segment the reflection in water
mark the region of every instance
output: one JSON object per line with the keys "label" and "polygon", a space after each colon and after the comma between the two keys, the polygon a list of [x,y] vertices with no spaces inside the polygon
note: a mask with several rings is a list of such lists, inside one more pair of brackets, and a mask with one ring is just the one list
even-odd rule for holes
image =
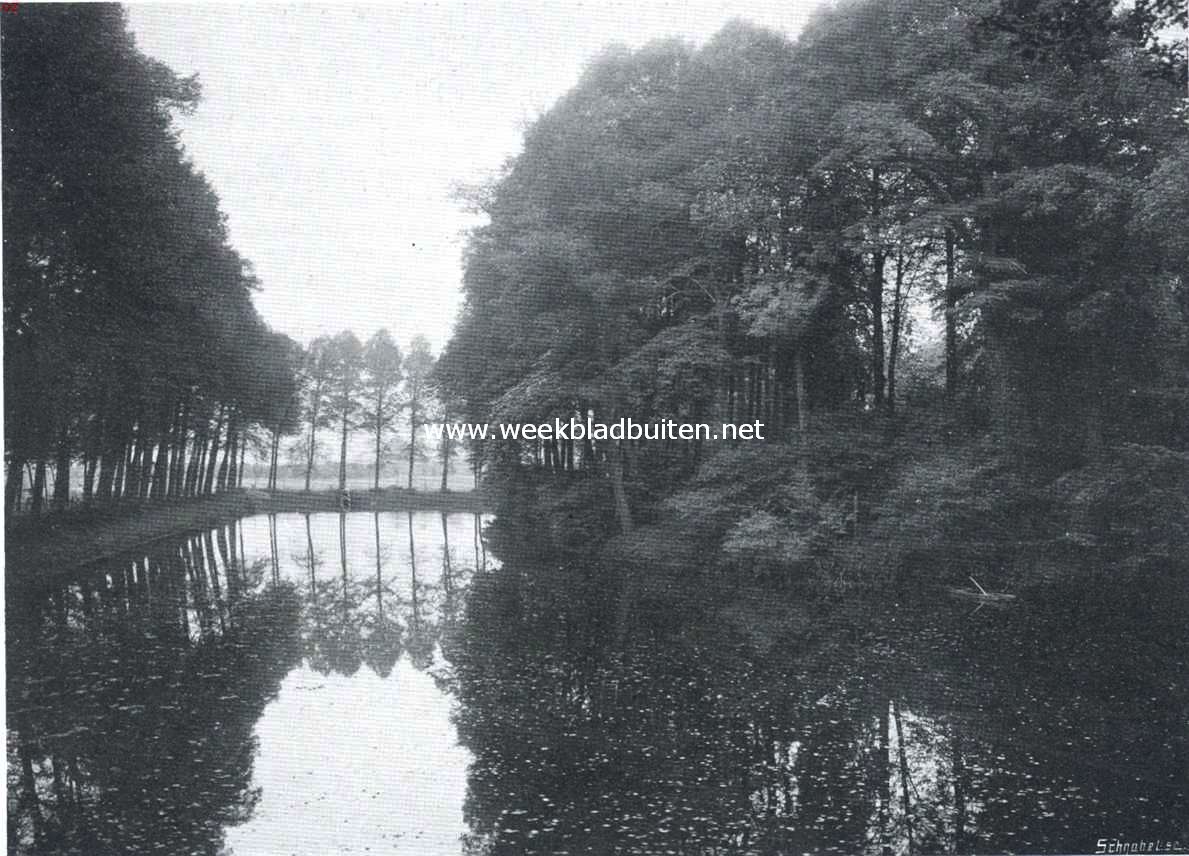
{"label": "reflection in water", "polygon": [[702,593],[700,577],[634,588],[626,612],[611,569],[591,556],[533,553],[526,534],[495,526],[501,563],[490,562],[477,517],[432,513],[265,515],[156,546],[56,589],[9,597],[9,850],[26,853],[470,853],[816,853],[1065,852],[1090,850],[1101,837],[1189,840],[1185,590],[1171,583],[1158,600],[1108,588],[1040,595],[1014,609],[978,611],[939,602],[853,602],[818,615],[795,603],[773,606],[766,592],[736,591],[733,605]]}
{"label": "reflection in water", "polygon": [[[231,555],[234,533],[222,529],[167,545],[8,611],[9,850],[54,853],[216,853],[219,829],[248,818],[261,794],[252,786],[253,728],[286,673],[300,661],[298,596],[292,586],[262,582],[263,564],[238,564]],[[19,788],[13,788],[13,769],[19,771]]]}
{"label": "reflection in water", "polygon": [[[377,514],[264,515],[150,547],[143,554],[112,562],[61,588],[8,595],[9,852],[18,853],[240,853],[345,851],[353,838],[386,852],[457,852],[467,755],[458,745],[449,721],[450,703],[433,671],[439,629],[453,605],[451,592],[470,578],[471,567],[448,567],[441,557],[479,537],[477,515]],[[442,583],[418,580],[412,565],[430,567],[435,556],[444,563]],[[342,831],[343,814],[373,821]],[[418,650],[417,667],[401,661],[403,649]],[[421,801],[438,793],[445,800],[428,808]]]}
{"label": "reflection in water", "polygon": [[1037,598],[1030,606],[970,615],[967,606],[940,603],[852,603],[816,621],[805,618],[771,630],[772,644],[758,644],[754,622],[736,630],[722,606],[699,601],[696,593],[644,595],[622,647],[613,643],[619,606],[605,570],[585,559],[544,562],[507,551],[502,568],[475,578],[454,660],[460,737],[474,755],[466,807],[472,853],[790,853],[1091,852],[1103,835],[1184,841],[1189,830],[1185,593],[1180,586],[1158,605],[1111,591]]}

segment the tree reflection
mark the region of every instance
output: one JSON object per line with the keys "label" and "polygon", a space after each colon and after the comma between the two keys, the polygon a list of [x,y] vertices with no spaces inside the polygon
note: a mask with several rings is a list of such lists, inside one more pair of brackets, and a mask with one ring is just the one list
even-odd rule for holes
{"label": "tree reflection", "polygon": [[[465,807],[469,850],[478,853],[896,853],[1084,850],[1108,829],[1183,840],[1189,809],[1187,776],[1185,594],[1170,590],[1157,609],[1117,588],[1080,599],[1060,591],[1010,611],[977,613],[939,603],[856,601],[839,606],[780,603],[773,613],[798,613],[802,620],[764,630],[759,609],[730,620],[720,591],[706,597],[696,572],[668,587],[639,586],[620,645],[614,631],[622,598],[605,557],[581,552],[547,553],[522,532],[489,527],[503,564],[471,570],[471,547],[450,542],[459,518],[373,513],[269,520],[258,532],[261,562],[245,562],[243,525],[226,526],[159,544],[66,586],[9,598],[9,850],[32,853],[217,853],[224,829],[253,811],[252,726],[287,671],[303,661],[322,674],[392,676],[403,653],[455,697],[458,737],[473,755]],[[771,600],[771,593],[739,591],[738,603]],[[478,534],[474,558],[485,559]]]}
{"label": "tree reflection", "polygon": [[409,549],[410,579],[410,604],[411,612],[407,627],[408,634],[406,648],[411,662],[415,668],[423,671],[432,664],[433,654],[436,643],[436,627],[426,614],[425,594],[428,587],[418,579],[413,514],[410,510],[407,514]]}
{"label": "tree reflection", "polygon": [[[440,581],[428,580],[418,561],[413,520],[409,521],[408,579],[403,554],[396,561],[383,525],[397,516],[374,513],[369,523],[375,563],[370,569],[353,549],[363,515],[337,515],[337,540],[309,514],[292,519],[304,536],[295,556],[283,554],[285,523],[276,514],[261,518],[260,562],[245,562],[244,527],[239,521],[157,544],[143,554],[107,564],[68,586],[9,595],[9,851],[16,853],[219,853],[225,827],[247,820],[260,796],[252,788],[253,726],[287,672],[304,661],[321,674],[353,675],[365,664],[383,679],[391,676],[406,645],[401,617],[408,618],[412,664],[427,669],[443,628],[459,624],[468,573],[444,540]],[[445,515],[440,521],[443,540],[451,534]]]}
{"label": "tree reflection", "polygon": [[9,843],[11,852],[82,854],[151,852],[217,854],[222,846],[222,828],[248,818],[258,797],[251,787],[254,724],[287,672],[300,660],[298,596],[291,586],[274,584],[247,594],[245,569],[223,558],[223,587],[215,552],[204,535],[155,548],[145,556],[111,565],[88,582],[41,593],[17,593],[22,608],[9,611],[8,638],[10,771],[15,751],[19,785],[9,791]]}
{"label": "tree reflection", "polygon": [[364,658],[371,669],[381,678],[388,678],[399,659],[402,651],[402,629],[397,621],[385,609],[384,596],[387,587],[383,576],[385,551],[382,542],[380,512],[375,512],[373,516],[375,543],[375,560],[376,564],[374,583],[375,611],[369,634],[364,644]]}
{"label": "tree reflection", "polygon": [[[1143,658],[1132,638],[1121,644],[1117,624],[1076,628],[1056,609],[992,616],[976,625],[938,605],[853,604],[853,613],[837,610],[762,651],[708,613],[675,625],[661,608],[641,609],[622,648],[614,643],[617,597],[599,563],[578,555],[519,555],[473,581],[458,638],[452,646],[460,739],[474,755],[466,808],[471,853],[631,852],[901,854],[1025,849],[1042,852],[1083,848],[1096,842],[1095,830],[1149,830],[1175,840],[1189,804],[1185,771],[1186,739],[1178,717],[1188,701],[1182,675],[1167,666],[1155,673],[1103,669],[1109,662],[1168,662],[1168,656]],[[1171,608],[1158,631],[1165,641],[1184,639]],[[1132,723],[1126,747],[1116,739],[1118,723]],[[1144,712],[1130,707],[1134,698],[1150,699]],[[1093,682],[1070,682],[1071,674],[1095,675]]]}
{"label": "tree reflection", "polygon": [[355,674],[362,664],[362,630],[356,614],[357,605],[348,568],[346,541],[346,514],[341,512],[338,516],[339,529],[340,587],[327,590],[334,605],[333,613],[335,619],[327,624],[329,631],[321,641],[325,648],[327,661],[331,670],[347,676]]}

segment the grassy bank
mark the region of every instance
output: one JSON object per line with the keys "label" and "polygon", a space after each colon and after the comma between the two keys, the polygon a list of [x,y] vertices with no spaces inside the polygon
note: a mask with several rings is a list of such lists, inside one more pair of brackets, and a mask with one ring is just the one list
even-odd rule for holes
{"label": "grassy bank", "polygon": [[[214,496],[174,501],[118,505],[106,508],[81,507],[35,519],[25,518],[8,522],[5,537],[5,569],[9,582],[61,573],[85,564],[128,552],[143,544],[175,534],[214,526],[245,515],[268,513],[334,512],[341,510],[339,491],[310,492],[242,490]],[[404,511],[421,510],[476,513],[486,510],[485,497],[479,492],[451,493],[421,493],[398,489],[351,493],[350,511]]]}

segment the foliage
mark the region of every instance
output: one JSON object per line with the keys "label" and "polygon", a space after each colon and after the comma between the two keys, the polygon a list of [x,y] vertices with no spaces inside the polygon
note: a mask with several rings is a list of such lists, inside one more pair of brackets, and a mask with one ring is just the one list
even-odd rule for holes
{"label": "foliage", "polygon": [[[1189,434],[1187,249],[1180,225],[1188,208],[1182,90],[1162,31],[1184,14],[1169,5],[983,0],[960,8],[934,0],[853,3],[818,11],[795,44],[748,24],[730,24],[700,49],[673,40],[606,52],[592,62],[575,87],[528,129],[523,152],[481,196],[489,222],[474,232],[467,251],[463,317],[441,360],[442,386],[470,419],[632,418],[765,423],[767,443],[714,449],[703,442],[504,443],[482,450],[490,471],[526,479],[581,472],[597,475],[621,529],[673,520],[720,544],[729,562],[744,567],[797,567],[845,555],[859,564],[909,565],[926,553],[991,542],[985,556],[1004,554],[1013,531],[1065,550],[1059,523],[1073,511],[1051,493],[1082,478],[1101,487],[1124,477],[1132,445],[1181,454]],[[913,354],[907,349],[916,300],[934,305],[942,329]],[[1161,487],[1136,485],[1138,509],[1170,505]],[[910,402],[897,371],[912,370]]]}
{"label": "foliage", "polygon": [[[55,468],[54,501],[61,508],[69,499],[71,462],[82,459],[85,496],[99,500],[199,493],[228,485],[252,425],[283,433],[295,429],[294,342],[268,329],[250,302],[256,281],[248,263],[232,248],[216,194],[186,156],[171,125],[173,113],[196,109],[200,89],[195,78],[182,78],[137,50],[120,7],[103,4],[85,7],[38,7],[7,18],[2,35],[4,137],[4,334],[7,507],[15,511],[21,504],[23,467],[35,467],[32,508],[41,509],[49,461]],[[222,449],[225,458],[217,480],[200,469]]]}

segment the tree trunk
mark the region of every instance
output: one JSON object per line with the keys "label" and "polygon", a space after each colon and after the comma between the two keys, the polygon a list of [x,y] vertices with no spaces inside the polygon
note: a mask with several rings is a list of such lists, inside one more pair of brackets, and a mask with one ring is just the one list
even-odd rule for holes
{"label": "tree trunk", "polygon": [[416,562],[414,538],[413,517],[411,510],[407,515],[409,540],[410,576],[412,581],[410,586],[413,616],[413,627],[420,627],[420,618],[418,592],[418,584],[416,574]]}
{"label": "tree trunk", "polygon": [[121,444],[116,459],[115,471],[112,486],[112,500],[120,500],[123,496],[123,487],[128,457],[130,451],[125,444]]}
{"label": "tree trunk", "polygon": [[348,430],[348,417],[345,406],[344,409],[341,427],[341,442],[339,476],[339,490],[342,491],[346,489],[347,466],[346,462],[347,454]]}
{"label": "tree trunk", "polygon": [[219,466],[216,488],[219,493],[227,489],[228,480],[233,468],[232,461],[236,453],[237,428],[235,414],[233,411],[228,420],[228,430],[221,464]]}
{"label": "tree trunk", "polygon": [[633,523],[624,483],[624,459],[622,447],[619,442],[612,441],[609,450],[609,456],[610,472],[616,516],[623,534],[630,533],[633,529]]}
{"label": "tree trunk", "polygon": [[144,428],[143,418],[138,418],[130,435],[129,449],[130,453],[126,468],[124,493],[128,498],[136,500],[140,499],[140,493],[142,478],[141,472],[143,464]]}
{"label": "tree trunk", "polygon": [[23,472],[24,462],[14,454],[9,459],[7,464],[5,507],[9,513],[17,513],[20,509],[24,480]]}
{"label": "tree trunk", "polygon": [[[443,494],[448,491],[448,478],[452,448],[452,444],[444,430],[442,444],[442,469],[440,489]],[[573,468],[572,448],[569,464]],[[446,423],[443,422],[444,428]]]}
{"label": "tree trunk", "polygon": [[449,531],[447,513],[443,510],[440,515],[443,540],[443,589],[447,592],[453,592],[453,580],[451,563]]}
{"label": "tree trunk", "polygon": [[759,407],[758,403],[760,387],[758,365],[753,365],[748,368],[749,378],[749,396],[747,407],[748,421],[754,421],[758,416]]}
{"label": "tree trunk", "polygon": [[280,580],[279,554],[279,549],[277,533],[277,516],[275,513],[268,515],[270,539],[270,552],[272,571],[272,578],[275,585]]}
{"label": "tree trunk", "polygon": [[786,396],[787,372],[786,361],[782,360],[774,347],[772,351],[773,378],[772,387],[772,428],[768,433],[769,439],[779,439],[784,436],[786,416]]}
{"label": "tree trunk", "polygon": [[[885,346],[883,316],[883,296],[886,256],[883,246],[879,246],[872,252],[872,275],[869,287],[869,299],[871,307],[872,334],[871,375],[875,406],[880,407],[884,404],[884,376]],[[873,194],[872,209],[877,225],[881,212],[881,203],[882,191],[880,171],[875,167],[872,171],[872,186]]]}
{"label": "tree trunk", "polygon": [[383,591],[382,568],[382,555],[380,525],[380,515],[379,511],[374,511],[374,529],[376,552],[376,591],[378,622],[380,627],[383,627],[384,620],[382,595]]}
{"label": "tree trunk", "polygon": [[382,456],[382,408],[378,405],[375,427],[374,482],[373,487],[374,491],[378,492],[380,488],[381,456]]}
{"label": "tree trunk", "polygon": [[182,473],[184,468],[186,448],[188,444],[188,430],[183,426],[179,425],[178,429],[174,433],[171,444],[170,464],[168,470],[166,495],[170,497],[180,496],[181,490]]}
{"label": "tree trunk", "polygon": [[414,415],[415,411],[411,407],[410,414],[410,435],[407,485],[410,492],[413,488],[413,481],[416,446],[416,420]]}
{"label": "tree trunk", "polygon": [[[34,845],[36,850],[42,850],[44,846],[45,832],[44,827],[45,821],[36,786],[36,780],[32,762],[32,750],[29,743],[22,736],[19,746],[19,755],[22,769],[21,778],[23,792],[20,798],[20,807],[25,809],[32,820]],[[20,730],[25,735],[29,734],[29,729],[26,727]]]}
{"label": "tree trunk", "polygon": [[152,495],[154,499],[160,499],[168,496],[169,476],[172,465],[172,459],[170,454],[174,446],[180,411],[179,407],[175,404],[170,409],[171,416],[162,422],[162,432],[158,445],[158,456],[155,468]]}
{"label": "tree trunk", "polygon": [[961,749],[960,735],[955,728],[951,743],[951,766],[953,778],[954,806],[954,852],[961,853],[965,850],[965,835],[967,791],[965,764]]}
{"label": "tree trunk", "polygon": [[207,440],[206,418],[204,417],[195,433],[191,455],[184,476],[183,495],[192,497],[196,492],[196,484],[204,463]]}
{"label": "tree trunk", "polygon": [[346,514],[343,512],[339,512],[339,538],[341,573],[343,588],[343,597],[344,627],[347,622],[347,615],[349,599],[348,593],[349,585],[349,578],[346,545]]}
{"label": "tree trunk", "polygon": [[138,432],[138,477],[137,492],[136,496],[138,500],[143,500],[148,496],[151,485],[152,463],[152,443],[145,427],[142,427]]}
{"label": "tree trunk", "polygon": [[96,473],[100,451],[101,436],[100,430],[102,423],[101,417],[97,414],[90,419],[86,429],[84,445],[83,497],[85,502],[90,502],[94,497]]}
{"label": "tree trunk", "polygon": [[911,811],[910,792],[910,780],[901,714],[897,702],[893,701],[893,713],[897,737],[902,795],[902,805],[905,821],[908,843],[907,853],[911,855],[914,851],[914,825]]}
{"label": "tree trunk", "polygon": [[945,319],[946,377],[945,394],[948,399],[953,399],[957,392],[959,368],[957,329],[957,301],[955,267],[955,236],[952,228],[947,228],[945,235]]}
{"label": "tree trunk", "polygon": [[891,345],[888,357],[887,372],[887,402],[889,412],[894,413],[896,404],[896,371],[900,346],[900,338],[902,322],[902,316],[904,264],[903,250],[899,250],[897,254],[891,325]]}
{"label": "tree trunk", "polygon": [[238,463],[244,439],[237,418],[229,438],[229,463],[225,488],[230,490],[235,488],[238,482]]}
{"label": "tree trunk", "polygon": [[96,490],[96,496],[99,501],[104,502],[110,501],[114,482],[116,461],[115,450],[106,445],[99,463],[99,472]]}
{"label": "tree trunk", "polygon": [[274,492],[277,488],[277,474],[281,426],[279,424],[274,427],[270,455],[268,482],[267,489]]}
{"label": "tree trunk", "polygon": [[213,430],[207,455],[205,479],[204,477],[200,491],[205,494],[210,494],[214,491],[221,435],[225,419],[225,406],[221,406],[218,419]]}
{"label": "tree trunk", "polygon": [[96,470],[98,462],[96,457],[89,455],[84,462],[83,495],[84,502],[89,502],[94,498]]}
{"label": "tree trunk", "polygon": [[54,487],[54,499],[53,503],[55,510],[61,511],[66,509],[69,503],[71,466],[71,450],[68,426],[64,421],[59,430],[56,459],[56,477]]}
{"label": "tree trunk", "polygon": [[244,472],[246,459],[247,437],[246,429],[240,440],[239,465],[236,474],[235,487],[243,487]]}
{"label": "tree trunk", "polygon": [[307,535],[307,558],[310,581],[310,590],[312,602],[316,597],[316,569],[317,563],[312,536],[311,523],[311,518],[309,513],[305,513],[305,527]]}
{"label": "tree trunk", "polygon": [[43,459],[39,459],[35,464],[33,486],[31,500],[31,510],[34,515],[40,514],[43,509],[44,494],[46,475],[46,464]]}
{"label": "tree trunk", "polygon": [[881,852],[887,856],[891,855],[890,834],[891,788],[889,762],[890,742],[890,705],[885,698],[880,716],[879,759],[876,768],[876,774],[879,780],[878,788],[879,796],[879,839],[881,843]]}
{"label": "tree trunk", "polygon": [[312,470],[316,454],[316,432],[319,413],[319,402],[320,394],[315,391],[310,417],[307,454],[307,464],[305,478],[305,491],[309,492],[311,488],[311,482]]}
{"label": "tree trunk", "polygon": [[154,464],[152,483],[150,494],[151,498],[155,500],[162,498],[167,480],[168,451],[170,443],[168,425],[162,420],[162,431],[157,443],[157,452]]}
{"label": "tree trunk", "polygon": [[806,430],[808,415],[808,404],[805,398],[804,361],[804,345],[798,341],[794,356],[794,372],[796,392],[798,428],[802,433]]}
{"label": "tree trunk", "polygon": [[869,290],[872,320],[871,384],[876,407],[881,407],[885,400],[885,343],[883,317],[883,284],[885,272],[885,256],[881,249],[873,253],[873,272]]}
{"label": "tree trunk", "polygon": [[185,458],[188,442],[191,408],[188,397],[181,410],[174,436],[172,460],[172,465],[170,469],[168,495],[177,497],[182,495],[182,483],[185,467]]}

